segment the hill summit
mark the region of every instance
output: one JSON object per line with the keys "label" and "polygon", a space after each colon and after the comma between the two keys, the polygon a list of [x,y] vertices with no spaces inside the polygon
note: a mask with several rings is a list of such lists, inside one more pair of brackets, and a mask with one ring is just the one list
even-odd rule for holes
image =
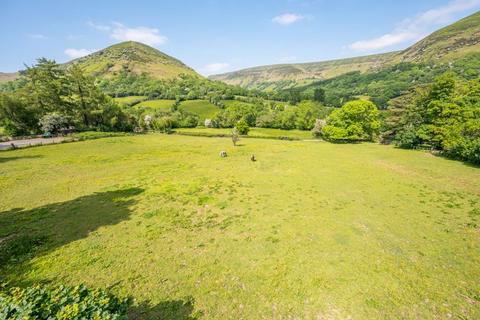
{"label": "hill summit", "polygon": [[157,79],[168,79],[175,78],[181,74],[199,75],[195,71],[180,61],[156,49],[141,43],[132,41],[128,41],[113,45],[84,57],[76,59],[66,63],[66,66],[73,64],[79,64],[86,72],[98,77],[103,77],[107,78],[119,71],[124,70],[137,74],[146,73]]}

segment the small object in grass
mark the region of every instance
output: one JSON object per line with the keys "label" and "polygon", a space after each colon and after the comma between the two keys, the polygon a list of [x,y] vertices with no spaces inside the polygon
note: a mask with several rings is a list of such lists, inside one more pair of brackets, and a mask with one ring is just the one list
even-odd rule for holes
{"label": "small object in grass", "polygon": [[224,158],[227,157],[227,152],[225,151],[221,151],[220,153],[220,157]]}
{"label": "small object in grass", "polygon": [[256,161],[256,158],[254,154],[252,154],[250,158],[251,161],[254,162]]}

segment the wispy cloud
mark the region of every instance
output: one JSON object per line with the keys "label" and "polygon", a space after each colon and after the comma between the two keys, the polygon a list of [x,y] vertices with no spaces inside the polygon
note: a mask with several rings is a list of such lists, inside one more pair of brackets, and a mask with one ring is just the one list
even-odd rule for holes
{"label": "wispy cloud", "polygon": [[102,31],[110,31],[111,27],[107,25],[98,24],[91,21],[87,21],[87,25],[97,30]]}
{"label": "wispy cloud", "polygon": [[28,34],[27,36],[32,39],[41,40],[47,39],[47,37],[45,35],[41,34]]}
{"label": "wispy cloud", "polygon": [[200,69],[201,73],[202,73],[205,75],[209,75],[217,73],[223,71],[229,67],[230,67],[230,64],[229,63],[221,62],[215,62],[206,65]]}
{"label": "wispy cloud", "polygon": [[431,28],[438,25],[453,22],[455,14],[460,13],[473,8],[480,7],[480,0],[453,0],[443,6],[439,7],[423,12],[412,18],[405,19],[392,31],[386,34],[370,39],[357,41],[348,45],[348,48],[355,51],[373,51],[382,49],[412,40],[418,40],[427,35]]}
{"label": "wispy cloud", "polygon": [[141,42],[148,45],[160,45],[166,43],[168,40],[168,38],[160,33],[160,31],[156,28],[144,27],[146,26],[129,27],[121,23],[115,22],[111,23],[110,25],[98,24],[88,20],[87,25],[95,29],[103,32],[107,32],[111,38],[122,41],[136,41]]}
{"label": "wispy cloud", "polygon": [[282,57],[279,57],[281,58],[277,59],[278,61],[283,63],[292,62],[297,60],[297,57],[295,56],[286,56]]}
{"label": "wispy cloud", "polygon": [[93,49],[83,49],[85,48],[79,49],[69,48],[64,50],[64,53],[71,58],[75,59],[78,58],[88,55],[98,50]]}
{"label": "wispy cloud", "polygon": [[285,26],[287,26],[299,21],[305,18],[304,16],[298,14],[290,13],[286,13],[272,18],[272,22]]}

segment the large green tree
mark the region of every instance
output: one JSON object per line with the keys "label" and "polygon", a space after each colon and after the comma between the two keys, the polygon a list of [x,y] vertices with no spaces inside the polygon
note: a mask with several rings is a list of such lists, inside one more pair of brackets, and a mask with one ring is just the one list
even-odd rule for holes
{"label": "large green tree", "polygon": [[433,84],[417,91],[415,101],[407,109],[403,118],[403,127],[396,136],[398,146],[408,148],[413,148],[423,145],[441,151],[453,157],[473,162],[480,163],[480,79],[472,80],[468,82],[459,82],[452,73],[445,73],[437,78]]}
{"label": "large green tree", "polygon": [[323,137],[329,140],[348,141],[372,141],[375,136],[378,132],[380,127],[379,114],[377,107],[372,102],[363,100],[349,101],[339,109],[333,111],[327,119],[327,125],[323,127],[322,132]]}

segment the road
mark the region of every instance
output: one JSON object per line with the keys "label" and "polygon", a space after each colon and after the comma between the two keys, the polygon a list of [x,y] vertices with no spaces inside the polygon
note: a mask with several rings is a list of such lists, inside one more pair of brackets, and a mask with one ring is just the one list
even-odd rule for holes
{"label": "road", "polygon": [[43,144],[47,144],[58,143],[66,139],[65,137],[56,137],[54,138],[37,138],[18,140],[13,140],[4,142],[0,142],[0,150],[4,150],[12,148],[12,143],[17,147],[21,148],[22,147],[37,145]]}

